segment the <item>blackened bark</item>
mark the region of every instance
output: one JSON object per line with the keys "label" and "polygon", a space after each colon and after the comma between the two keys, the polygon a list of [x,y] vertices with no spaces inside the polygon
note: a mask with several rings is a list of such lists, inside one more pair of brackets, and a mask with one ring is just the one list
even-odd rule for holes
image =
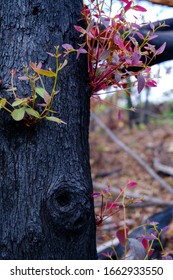
{"label": "blackened bark", "polygon": [[[150,44],[155,46],[156,50],[159,49],[166,41],[166,46],[164,51],[162,54],[158,55],[154,58],[150,64],[151,66],[157,64],[173,59],[173,54],[172,50],[173,46],[173,19],[171,18],[167,19],[158,21],[152,23],[155,27],[155,28],[159,26],[164,23],[165,23],[165,27],[160,27],[154,34],[159,36],[149,41]],[[150,32],[151,34],[152,30],[150,24],[147,24],[140,28],[140,32],[142,33],[144,37],[146,36],[147,32]],[[143,41],[138,37],[138,38],[136,38],[139,44]]]}
{"label": "blackened bark", "polygon": [[[77,61],[75,55],[71,55],[68,59],[68,64],[60,74],[58,87],[59,93],[55,100],[54,109],[58,111],[58,116],[64,120],[68,125],[59,125],[46,121],[42,121],[36,125],[28,128],[21,122],[16,122],[0,110],[0,224],[0,259],[96,259],[95,224],[93,202],[91,198],[92,188],[89,161],[88,128],[89,124],[89,100],[90,90],[88,86],[87,61],[84,55]],[[78,25],[81,17],[82,0],[67,0],[1,0],[0,7],[0,74],[4,87],[8,86],[10,79],[8,69],[17,69],[20,75],[24,65],[31,61],[36,62],[42,61],[44,67],[51,65],[52,60],[46,52],[54,52],[54,46],[68,43],[77,46],[78,33],[74,30],[73,25]],[[23,82],[17,83],[21,97],[25,96],[29,89]],[[0,95],[8,93],[4,91]],[[46,86],[49,88],[49,81]]]}

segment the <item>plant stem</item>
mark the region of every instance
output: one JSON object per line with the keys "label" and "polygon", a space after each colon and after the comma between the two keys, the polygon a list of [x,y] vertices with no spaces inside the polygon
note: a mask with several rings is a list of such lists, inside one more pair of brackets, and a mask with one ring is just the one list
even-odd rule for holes
{"label": "plant stem", "polygon": [[56,90],[57,83],[59,70],[58,57],[59,57],[58,54],[58,48],[60,47],[56,47],[56,75],[54,81],[54,83],[51,95],[51,101],[48,107],[48,109],[50,109],[52,105],[54,98]]}

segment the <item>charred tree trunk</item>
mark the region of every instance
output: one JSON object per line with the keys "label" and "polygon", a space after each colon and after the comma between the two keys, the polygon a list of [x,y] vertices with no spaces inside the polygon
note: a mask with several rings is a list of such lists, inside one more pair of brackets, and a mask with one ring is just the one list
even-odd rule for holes
{"label": "charred tree trunk", "polygon": [[[173,46],[173,19],[171,18],[170,18],[163,20],[159,20],[153,23],[154,26],[157,27],[161,24],[165,23],[165,25],[164,27],[160,27],[154,34],[158,36],[159,37],[153,38],[155,39],[150,40],[150,44],[154,45],[156,49],[157,50],[162,44],[166,42],[166,47],[163,53],[159,55],[158,55],[151,61],[150,65],[153,65],[161,63],[173,59],[173,54],[172,50]],[[142,36],[146,36],[147,32],[152,31],[150,24],[147,24],[140,28],[140,32],[144,35]],[[139,44],[143,41],[142,40],[138,38],[136,38]]]}
{"label": "charred tree trunk", "polygon": [[[68,64],[60,74],[58,87],[59,93],[55,100],[54,109],[58,111],[59,117],[63,119],[68,125],[58,125],[44,120],[33,126],[27,127],[21,122],[14,122],[10,116],[0,111],[0,213],[0,259],[96,259],[95,223],[93,202],[91,198],[92,188],[89,161],[88,129],[89,125],[89,108],[90,90],[88,86],[87,61],[84,55],[78,61],[75,54],[68,57]],[[76,0],[25,0],[21,2],[16,0],[2,0],[0,4],[0,17],[1,21],[0,32],[0,73],[3,85],[8,86],[10,78],[8,69],[17,69],[20,74],[24,66],[31,62],[43,61],[43,67],[50,65],[52,60],[46,52],[54,52],[54,46],[68,43],[77,46],[78,33],[74,30],[73,25],[78,24],[81,17],[82,0]],[[28,89],[23,82],[16,83],[21,96],[25,96]],[[1,91],[0,95],[9,93]]]}

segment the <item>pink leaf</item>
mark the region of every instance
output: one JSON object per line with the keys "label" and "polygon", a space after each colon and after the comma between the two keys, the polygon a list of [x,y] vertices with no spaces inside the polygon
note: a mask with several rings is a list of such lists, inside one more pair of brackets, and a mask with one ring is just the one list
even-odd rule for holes
{"label": "pink leaf", "polygon": [[124,193],[124,189],[120,187],[119,190],[120,188],[120,193]]}
{"label": "pink leaf", "polygon": [[163,43],[161,47],[157,50],[156,51],[156,55],[163,53],[166,47],[166,43],[167,42]]}
{"label": "pink leaf", "polygon": [[133,2],[134,1],[129,1],[125,7],[124,8],[125,13],[126,12],[130,9]]}
{"label": "pink leaf", "polygon": [[147,67],[145,70],[146,73],[149,73],[151,71],[151,67]]}
{"label": "pink leaf", "polygon": [[151,87],[156,87],[157,86],[157,82],[153,80],[147,80],[146,82],[146,86]]}
{"label": "pink leaf", "polygon": [[132,60],[132,64],[134,65],[138,65],[140,61],[141,55],[137,50],[133,55]]}
{"label": "pink leaf", "polygon": [[118,19],[122,21],[124,20],[124,17],[122,12],[120,13],[116,15],[115,15],[114,19]]}
{"label": "pink leaf", "polygon": [[141,73],[137,75],[138,85],[138,93],[140,93],[143,89],[145,85],[145,80]]}
{"label": "pink leaf", "polygon": [[84,34],[85,32],[86,34],[86,30],[79,26],[74,25],[74,28],[78,31]]}
{"label": "pink leaf", "polygon": [[52,57],[55,57],[55,54],[48,52],[46,53],[48,54]]}
{"label": "pink leaf", "polygon": [[51,97],[45,90],[44,95],[44,101],[47,105],[48,104],[51,102]]}
{"label": "pink leaf", "polygon": [[146,236],[145,239],[151,241],[151,240],[155,240],[156,239],[156,235],[155,237],[154,233],[151,234]]}
{"label": "pink leaf", "polygon": [[26,76],[21,76],[17,78],[20,80],[28,80],[30,79]]}
{"label": "pink leaf", "polygon": [[149,41],[158,37],[158,35],[153,35],[149,37],[148,40]]}
{"label": "pink leaf", "polygon": [[106,194],[109,193],[109,188],[105,189],[104,190],[103,192]]}
{"label": "pink leaf", "polygon": [[141,26],[136,23],[131,23],[131,27],[136,28],[138,31],[140,27]]}
{"label": "pink leaf", "polygon": [[[111,255],[107,253],[101,253],[103,256],[111,259]],[[113,253],[113,252],[112,251],[112,253]]]}
{"label": "pink leaf", "polygon": [[106,207],[108,209],[113,209],[111,208],[118,209],[119,208],[119,204],[117,203],[108,203]]}
{"label": "pink leaf", "polygon": [[151,21],[150,23],[150,27],[153,31],[155,27],[153,23]]}
{"label": "pink leaf", "polygon": [[135,5],[134,7],[133,5],[133,9],[137,11],[144,12],[148,11],[143,7],[139,5]]}
{"label": "pink leaf", "polygon": [[100,192],[95,192],[91,194],[91,197],[96,198],[100,196]]}
{"label": "pink leaf", "polygon": [[144,38],[144,37],[140,32],[136,32],[136,34],[137,34],[139,38],[143,40]]}
{"label": "pink leaf", "polygon": [[38,69],[41,69],[42,67],[42,62],[39,62],[37,66]]}
{"label": "pink leaf", "polygon": [[169,230],[170,227],[168,226],[166,226],[162,228],[162,232],[167,232],[165,231]]}
{"label": "pink leaf", "polygon": [[116,34],[114,37],[114,42],[117,46],[118,45],[119,48],[122,49],[124,48],[123,40],[120,38],[120,34]]}
{"label": "pink leaf", "polygon": [[127,185],[127,187],[130,187],[128,188],[133,187],[137,185],[137,182],[132,181],[131,183],[130,181]]}
{"label": "pink leaf", "polygon": [[62,46],[65,50],[70,51],[68,50],[73,50],[74,49],[72,45],[68,44],[63,44]]}
{"label": "pink leaf", "polygon": [[84,54],[87,53],[87,50],[86,50],[82,47],[78,49],[77,52],[77,59],[82,52]]}

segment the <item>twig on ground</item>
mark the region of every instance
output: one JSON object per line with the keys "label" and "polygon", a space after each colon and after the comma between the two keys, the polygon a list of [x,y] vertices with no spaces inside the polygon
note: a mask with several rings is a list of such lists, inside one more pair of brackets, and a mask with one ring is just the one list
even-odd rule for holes
{"label": "twig on ground", "polygon": [[[155,198],[151,196],[140,194],[138,194],[133,191],[134,192],[127,190],[126,193],[129,196],[135,198],[142,198],[143,201],[147,201],[147,203],[150,203],[150,206],[155,204],[156,205],[164,206],[173,205],[173,201],[165,201],[158,198]],[[104,190],[105,188],[105,186],[100,183],[96,182],[93,182],[94,189],[95,188],[99,189]],[[112,188],[111,187],[111,192],[115,194],[119,194],[120,192],[119,188],[114,188],[116,187]],[[136,208],[137,206],[139,207],[143,204],[139,203],[139,204],[140,205],[136,204]]]}
{"label": "twig on ground", "polygon": [[173,176],[173,168],[167,165],[162,164],[156,156],[153,160],[153,164],[155,169],[159,172],[161,172],[168,175]]}
{"label": "twig on ground", "polygon": [[105,132],[112,140],[112,141],[118,145],[142,166],[155,180],[159,182],[161,186],[172,194],[173,194],[173,188],[164,180],[153,170],[150,166],[133,151],[116,136],[105,124],[101,121],[99,117],[97,117],[95,113],[91,113],[91,117]]}

